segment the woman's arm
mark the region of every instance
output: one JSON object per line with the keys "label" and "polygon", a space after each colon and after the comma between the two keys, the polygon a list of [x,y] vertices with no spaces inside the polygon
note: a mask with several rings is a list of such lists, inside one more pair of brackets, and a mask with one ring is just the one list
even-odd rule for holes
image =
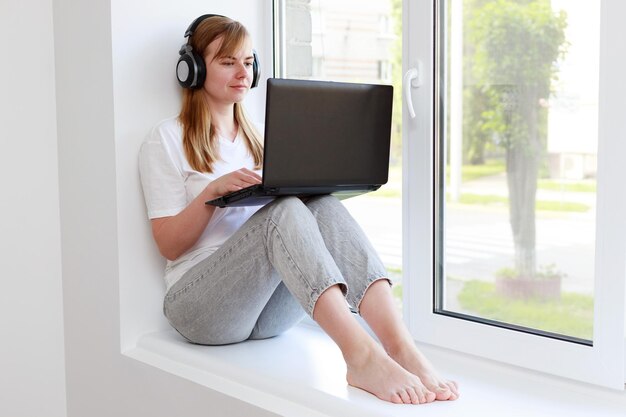
{"label": "woman's arm", "polygon": [[174,260],[184,253],[195,244],[208,224],[215,210],[215,206],[208,206],[204,202],[261,182],[261,178],[256,172],[243,168],[220,177],[208,184],[205,188],[186,208],[176,215],[172,216],[152,219],[151,222],[153,235],[161,254],[169,260]]}

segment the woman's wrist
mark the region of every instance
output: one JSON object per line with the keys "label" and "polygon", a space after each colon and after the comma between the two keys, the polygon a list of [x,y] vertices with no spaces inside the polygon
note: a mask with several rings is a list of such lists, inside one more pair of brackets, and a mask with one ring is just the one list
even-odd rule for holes
{"label": "woman's wrist", "polygon": [[215,199],[219,197],[220,197],[219,193],[215,190],[212,182],[205,187],[206,188],[202,191],[201,195],[204,201],[207,201]]}

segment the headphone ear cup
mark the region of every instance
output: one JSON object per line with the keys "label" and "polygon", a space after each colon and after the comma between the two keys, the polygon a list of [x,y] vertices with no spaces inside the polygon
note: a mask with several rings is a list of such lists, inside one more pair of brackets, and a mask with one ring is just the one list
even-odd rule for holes
{"label": "headphone ear cup", "polygon": [[196,89],[202,88],[204,85],[206,77],[206,68],[204,58],[200,55],[193,51],[192,52],[193,60],[195,64],[196,75],[195,82],[191,88]]}
{"label": "headphone ear cup", "polygon": [[254,88],[257,87],[260,79],[260,64],[258,55],[256,51],[257,50],[253,50],[253,78],[252,83],[250,88]]}
{"label": "headphone ear cup", "polygon": [[194,52],[189,45],[183,45],[180,52],[180,57],[177,64],[176,71],[179,84],[184,88],[197,89],[203,86],[206,76],[206,69],[204,60],[201,56]]}

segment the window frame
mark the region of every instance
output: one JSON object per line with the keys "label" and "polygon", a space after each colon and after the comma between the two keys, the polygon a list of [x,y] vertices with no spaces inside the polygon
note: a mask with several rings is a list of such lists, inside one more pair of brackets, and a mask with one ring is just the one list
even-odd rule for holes
{"label": "window frame", "polygon": [[626,30],[618,18],[626,13],[626,5],[616,0],[603,0],[601,14],[600,74],[596,254],[595,280],[594,335],[592,346],[527,333],[520,329],[507,329],[435,312],[435,234],[437,230],[435,196],[435,129],[437,125],[435,107],[440,106],[435,69],[440,56],[434,41],[439,27],[438,14],[440,0],[403,0],[403,74],[411,68],[424,68],[421,87],[409,89],[417,117],[411,120],[405,104],[403,111],[403,223],[404,317],[415,339],[422,342],[534,370],[616,389],[624,389],[625,369],[624,355],[626,302],[625,288],[626,264],[626,222],[621,218],[626,209],[626,199],[620,192],[620,178],[626,178],[626,167],[619,155],[626,155],[626,141],[610,140],[611,136],[626,138],[626,125],[619,111],[621,99],[626,96],[626,88],[618,82],[626,66],[626,59],[618,40],[626,37]]}

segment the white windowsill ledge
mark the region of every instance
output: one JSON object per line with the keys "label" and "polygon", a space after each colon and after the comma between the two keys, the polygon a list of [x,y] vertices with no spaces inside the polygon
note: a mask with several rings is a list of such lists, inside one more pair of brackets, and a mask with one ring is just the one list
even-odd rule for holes
{"label": "white windowsill ledge", "polygon": [[384,402],[365,392],[345,384],[345,366],[340,351],[320,329],[303,324],[276,338],[233,345],[212,347],[189,344],[173,330],[149,334],[142,337],[135,348],[123,353],[128,356],[232,397],[283,416],[312,417],[327,416],[356,417],[407,416],[436,417],[479,416],[540,416],[623,417],[626,413],[626,392],[608,390],[527,371],[428,346],[419,346],[442,373],[460,384],[462,396],[459,400],[451,402],[436,402],[424,405],[396,405]]}

